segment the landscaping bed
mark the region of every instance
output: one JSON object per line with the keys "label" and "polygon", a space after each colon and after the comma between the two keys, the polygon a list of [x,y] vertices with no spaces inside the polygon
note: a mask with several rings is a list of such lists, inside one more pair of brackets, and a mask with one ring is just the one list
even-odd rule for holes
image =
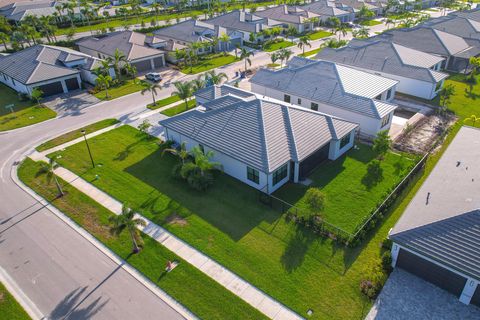
{"label": "landscaping bed", "polygon": [[30,317],[21,306],[7,290],[4,285],[0,281],[0,314],[2,319],[15,320],[26,320],[31,319]]}

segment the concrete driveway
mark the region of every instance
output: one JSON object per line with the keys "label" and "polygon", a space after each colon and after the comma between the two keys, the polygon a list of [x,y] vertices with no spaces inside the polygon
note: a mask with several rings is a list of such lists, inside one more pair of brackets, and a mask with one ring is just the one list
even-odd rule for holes
{"label": "concrete driveway", "polygon": [[51,109],[57,112],[58,116],[75,115],[79,113],[82,109],[97,103],[101,101],[94,96],[83,90],[55,96],[50,98],[46,98],[42,103]]}
{"label": "concrete driveway", "polygon": [[366,318],[366,320],[425,320],[429,319],[436,320],[453,320],[457,319],[461,320],[480,319],[480,308],[470,305],[464,305],[453,295],[401,269],[397,268],[392,273],[386,283],[381,293]]}

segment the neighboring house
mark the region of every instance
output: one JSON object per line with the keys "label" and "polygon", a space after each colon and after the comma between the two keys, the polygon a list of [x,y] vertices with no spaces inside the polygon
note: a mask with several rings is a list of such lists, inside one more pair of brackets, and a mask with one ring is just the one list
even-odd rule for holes
{"label": "neighboring house", "polygon": [[255,12],[256,17],[257,16],[275,20],[281,22],[284,29],[286,29],[290,26],[295,27],[299,33],[311,31],[314,29],[314,24],[311,18],[320,18],[319,15],[305,10],[300,7],[294,6],[282,5]]}
{"label": "neighboring house", "polygon": [[480,192],[480,168],[478,160],[480,156],[480,129],[471,127],[462,127],[412,200],[395,226],[390,231],[388,236],[392,241],[392,266],[404,269],[434,284],[455,295],[462,302],[466,304],[472,304],[480,307],[480,200],[478,196]]}
{"label": "neighboring house", "polygon": [[100,65],[100,60],[80,52],[66,48],[44,45],[36,45],[20,51],[6,56],[0,56],[0,82],[10,87],[18,92],[30,95],[34,88],[39,88],[43,93],[44,97],[73,91],[81,88],[83,81],[95,84],[96,77],[93,73],[93,70]]}
{"label": "neighboring house", "polygon": [[[230,50],[234,49],[236,44],[243,45],[243,35],[241,32],[234,30],[228,30],[225,28],[220,26],[197,20],[190,19],[185,21],[154,31],[153,36],[158,47],[170,52],[174,51],[175,47],[180,48],[184,48],[193,43],[212,43],[212,46],[198,49],[198,54],[202,54],[214,51]],[[224,34],[228,34],[231,40],[227,43],[223,43],[219,41],[215,49],[213,45],[213,39],[221,36]]]}
{"label": "neighboring house", "polygon": [[[56,13],[62,16],[64,16],[68,14],[66,10],[57,11],[56,7],[61,7],[63,2],[62,1],[42,0],[36,0],[34,1],[22,1],[16,2],[0,7],[0,15],[4,16],[8,20],[14,21],[15,23],[19,22],[29,15],[38,17],[45,16],[50,16]],[[81,18],[80,8],[76,7],[74,10],[74,18]]]}
{"label": "neighboring house", "polygon": [[294,57],[288,64],[288,68],[275,71],[267,69],[260,69],[251,79],[252,91],[256,93],[277,99],[309,109],[316,110],[360,124],[359,132],[361,136],[367,139],[372,139],[379,131],[388,130],[391,125],[393,113],[398,106],[390,102],[394,97],[398,81],[369,73],[345,66],[325,61],[316,61],[298,57]]}
{"label": "neighboring house", "polygon": [[405,47],[388,41],[376,40],[352,40],[347,47],[336,49],[326,48],[318,53],[316,58],[346,65],[362,70],[399,81],[397,88],[398,92],[430,100],[436,96],[443,86],[444,81],[449,75],[438,71],[445,59],[441,57]]}
{"label": "neighboring house", "polygon": [[245,91],[226,86],[221,87],[215,86],[198,91],[195,97],[209,101],[201,104],[196,109],[159,122],[165,129],[166,138],[179,144],[185,143],[188,151],[197,145],[206,151],[212,150],[214,154],[213,161],[221,163],[225,173],[257,189],[269,194],[273,192],[289,181],[298,182],[326,159],[335,160],[353,146],[357,124],[326,115],[319,112],[297,107],[272,99],[264,99]]}
{"label": "neighboring house", "polygon": [[450,12],[449,16],[456,16],[461,17],[479,22],[480,22],[480,7],[473,9],[469,10],[461,11]]}
{"label": "neighboring house", "polygon": [[165,66],[165,52],[161,50],[152,47],[146,43],[148,37],[141,33],[130,31],[120,31],[102,35],[98,35],[85,38],[75,42],[81,52],[103,59],[114,57],[116,49],[120,51],[125,55],[127,62],[136,67],[138,72],[144,72],[156,69]]}
{"label": "neighboring house", "polygon": [[441,68],[451,71],[458,72],[462,72],[468,67],[470,56],[480,56],[480,41],[472,39],[464,39],[458,36],[438,30],[423,26],[419,26],[409,29],[399,29],[387,31],[377,37],[420,51],[440,56],[446,58],[445,63]]}
{"label": "neighboring house", "polygon": [[364,5],[367,8],[371,11],[377,16],[381,14],[382,14],[383,10],[382,8],[376,5],[371,3],[358,0],[335,0],[335,5],[339,8],[345,11],[347,11],[354,14],[355,15],[355,19],[358,18],[358,14]]}
{"label": "neighboring house", "polygon": [[281,22],[270,19],[257,16],[241,10],[237,10],[206,20],[205,22],[215,26],[218,26],[226,29],[228,33],[239,32],[242,34],[243,41],[251,42],[251,34],[253,34],[256,39],[261,40],[263,39],[260,33],[264,30],[272,27],[273,26],[281,25]]}
{"label": "neighboring house", "polygon": [[319,0],[321,1],[312,2],[308,4],[301,6],[302,9],[319,15],[320,20],[324,23],[328,22],[328,19],[334,17],[338,18],[342,23],[352,22],[355,16],[353,13],[346,11],[336,7],[334,3],[324,0]]}
{"label": "neighboring house", "polygon": [[480,22],[466,18],[450,15],[446,16],[430,20],[424,23],[423,22],[423,26],[428,27],[448,33],[456,35],[463,38],[467,38],[480,40]]}

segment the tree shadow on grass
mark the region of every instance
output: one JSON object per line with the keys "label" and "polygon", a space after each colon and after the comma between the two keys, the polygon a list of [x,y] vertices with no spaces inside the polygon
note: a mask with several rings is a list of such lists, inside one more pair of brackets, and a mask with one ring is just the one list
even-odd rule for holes
{"label": "tree shadow on grass", "polygon": [[143,142],[147,140],[148,140],[148,135],[146,135],[142,133],[143,138],[138,140],[135,142],[129,145],[123,150],[117,153],[117,155],[112,159],[115,161],[122,161],[126,159],[133,151],[133,148]]}
{"label": "tree shadow on grass", "polygon": [[287,244],[287,246],[281,258],[281,262],[286,271],[290,273],[294,271],[303,264],[304,259],[309,247],[316,238],[313,234],[309,232],[298,226],[297,226],[294,234],[290,239]]}
{"label": "tree shadow on grass", "polygon": [[368,165],[366,174],[363,177],[361,181],[364,186],[368,189],[366,190],[370,190],[374,187],[384,179],[383,174],[383,169],[379,163],[377,162],[370,162],[370,164]]}

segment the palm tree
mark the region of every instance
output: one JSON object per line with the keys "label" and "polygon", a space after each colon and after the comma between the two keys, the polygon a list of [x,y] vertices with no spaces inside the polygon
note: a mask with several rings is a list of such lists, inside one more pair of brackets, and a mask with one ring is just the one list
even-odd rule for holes
{"label": "palm tree", "polygon": [[191,82],[185,82],[177,81],[173,83],[176,89],[176,91],[172,92],[172,96],[177,96],[182,100],[184,100],[186,110],[188,110],[188,100],[193,94],[193,87]]}
{"label": "palm tree", "polygon": [[50,183],[53,177],[58,192],[57,197],[60,197],[64,195],[63,189],[62,188],[55,173],[55,169],[59,166],[58,165],[54,160],[53,158],[50,158],[48,163],[42,163],[42,166],[39,173],[46,174],[47,180],[47,182]]}
{"label": "palm tree", "polygon": [[453,84],[449,84],[445,86],[441,89],[440,95],[442,102],[442,109],[440,110],[441,112],[445,111],[446,108],[448,103],[449,103],[450,99],[455,93],[455,87]]}
{"label": "palm tree", "polygon": [[5,48],[6,51],[8,49],[7,44],[8,41],[10,41],[10,36],[3,32],[0,32],[0,42],[2,42]]}
{"label": "palm tree", "polygon": [[218,39],[222,44],[223,42],[224,48],[223,46],[224,55],[227,55],[227,51],[229,50],[229,43],[231,39],[229,35],[227,33],[223,33]]}
{"label": "palm tree", "polygon": [[274,52],[275,53],[270,54],[270,58],[271,58],[272,65],[275,65],[276,61],[280,58],[278,54]]}
{"label": "palm tree", "polygon": [[41,105],[40,104],[40,99],[41,99],[43,95],[43,91],[37,87],[33,89],[31,93],[31,98],[37,102],[37,106]]}
{"label": "palm tree", "polygon": [[309,41],[310,40],[309,36],[305,35],[307,36],[302,36],[299,38],[298,45],[297,43],[298,48],[302,49],[302,54],[306,53],[305,52],[305,48],[307,45],[310,49],[311,47],[311,45]]}
{"label": "palm tree", "polygon": [[156,83],[152,83],[147,81],[143,81],[142,84],[143,90],[142,88],[141,93],[143,96],[146,92],[150,92],[152,95],[153,102],[153,106],[157,105],[156,104],[155,96],[159,95],[158,94],[157,89],[160,90],[161,88],[161,86],[160,85]]}
{"label": "palm tree", "polygon": [[129,63],[127,63],[124,68],[126,73],[128,76],[132,77],[134,83],[136,83],[137,67]]}
{"label": "palm tree", "polygon": [[471,116],[465,119],[464,122],[470,121],[472,122],[472,126],[476,127],[475,126],[475,124],[479,119],[480,121],[480,117],[478,117],[475,115],[471,115]]}
{"label": "palm tree", "polygon": [[341,35],[346,36],[348,31],[348,29],[346,25],[345,24],[341,24],[336,27],[335,28],[335,34],[338,34],[338,39],[340,42]]}
{"label": "palm tree", "polygon": [[244,60],[245,66],[245,74],[247,71],[247,62],[250,67],[252,63],[250,57],[255,55],[254,54],[252,51],[250,51],[246,50],[248,49],[242,48],[241,47],[240,56],[240,60]]}
{"label": "palm tree", "polygon": [[279,58],[281,61],[281,67],[283,67],[283,61],[287,62],[293,53],[291,50],[285,48],[278,51]]}
{"label": "palm tree", "polygon": [[289,40],[293,40],[293,36],[294,38],[298,33],[297,29],[293,26],[290,25],[287,29],[285,33],[288,36],[286,37],[292,38]]}
{"label": "palm tree", "polygon": [[95,81],[98,86],[103,90],[105,90],[105,98],[107,99],[109,98],[108,93],[108,88],[109,88],[112,81],[112,79],[109,75],[105,75],[102,74],[98,75]]}
{"label": "palm tree", "polygon": [[205,79],[208,83],[209,82],[214,85],[218,85],[221,84],[223,79],[228,80],[228,76],[225,73],[221,72],[217,74],[215,70],[211,70],[205,74]]}
{"label": "palm tree", "polygon": [[369,36],[369,32],[367,28],[365,27],[361,27],[361,28],[357,30],[352,32],[353,37],[358,38],[368,38]]}
{"label": "palm tree", "polygon": [[179,149],[173,148],[167,148],[162,151],[162,157],[165,152],[166,152],[170,153],[175,156],[180,160],[182,166],[184,164],[188,158],[190,154],[189,153],[186,149],[186,143],[184,142],[182,142]]}
{"label": "palm tree", "polygon": [[205,88],[206,84],[206,82],[202,75],[199,75],[197,78],[191,81],[192,85],[192,91],[195,92],[201,89]]}
{"label": "palm tree", "polygon": [[142,241],[140,232],[137,227],[140,226],[146,226],[146,223],[143,219],[135,217],[135,212],[129,208],[126,204],[123,204],[121,214],[112,216],[108,219],[112,224],[110,231],[114,235],[118,236],[126,229],[130,234],[133,246],[133,251],[134,255],[140,251],[139,245]]}
{"label": "palm tree", "polygon": [[112,59],[116,77],[118,79],[120,79],[120,63],[122,62],[126,63],[127,61],[125,54],[117,48],[114,53],[113,60]]}

